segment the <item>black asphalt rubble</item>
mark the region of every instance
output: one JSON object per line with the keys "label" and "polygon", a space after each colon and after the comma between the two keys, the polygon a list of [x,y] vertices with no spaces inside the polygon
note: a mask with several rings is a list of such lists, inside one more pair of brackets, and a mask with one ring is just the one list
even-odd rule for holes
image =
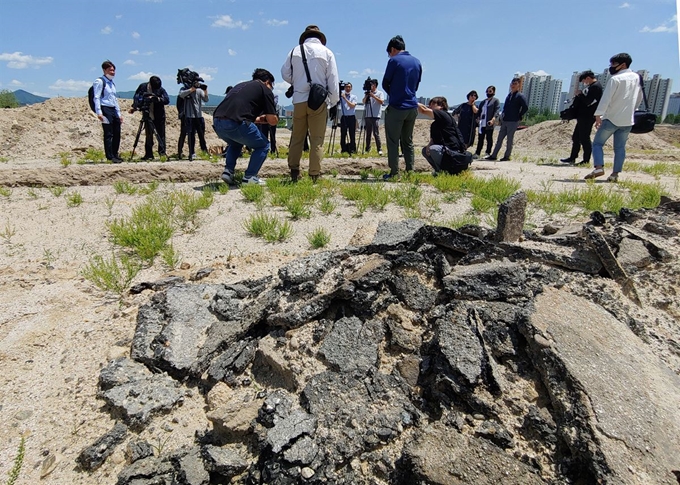
{"label": "black asphalt rubble", "polygon": [[[655,209],[593,215],[590,223],[574,227],[546,227],[544,233],[521,231],[527,197],[518,193],[505,207],[496,232],[470,225],[456,230],[409,221],[380,225],[371,245],[311,255],[283,266],[275,276],[231,284],[187,282],[178,279],[137,285],[135,291],[155,292],[139,311],[130,357],[112,361],[100,374],[100,394],[114,418],[125,422],[82,453],[78,461],[85,471],[97,467],[117,444],[127,441],[128,464],[118,477],[118,485],[256,483],[410,484],[678,483],[674,472],[680,470],[680,307],[678,303],[680,204],[670,200]],[[204,393],[210,429],[197,429],[194,446],[173,449],[169,443],[158,457],[136,436],[143,427],[170,419],[190,388]],[[666,297],[650,296],[659,285],[668,285]]]}

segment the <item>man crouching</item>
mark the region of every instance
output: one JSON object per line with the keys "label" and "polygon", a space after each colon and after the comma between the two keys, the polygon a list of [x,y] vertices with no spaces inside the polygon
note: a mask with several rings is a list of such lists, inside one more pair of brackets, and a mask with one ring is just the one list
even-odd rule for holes
{"label": "man crouching", "polygon": [[243,183],[257,184],[264,185],[264,181],[257,176],[266,158],[270,148],[269,143],[255,124],[266,123],[272,126],[277,125],[276,105],[273,94],[274,76],[267,70],[259,68],[254,70],[251,81],[242,82],[233,87],[216,109],[213,116],[213,127],[218,137],[228,143],[225,159],[225,168],[221,177],[227,184],[233,184],[236,164],[244,146],[252,150],[250,160],[243,179]]}

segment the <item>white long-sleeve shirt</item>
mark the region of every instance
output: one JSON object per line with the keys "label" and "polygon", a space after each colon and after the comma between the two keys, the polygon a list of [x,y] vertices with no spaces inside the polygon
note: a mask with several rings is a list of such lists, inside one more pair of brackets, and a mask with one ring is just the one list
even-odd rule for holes
{"label": "white long-sleeve shirt", "polygon": [[604,90],[601,100],[594,114],[608,120],[616,126],[621,127],[632,126],[634,123],[634,113],[642,99],[642,91],[640,83],[640,78],[638,74],[629,69],[625,69],[620,71],[609,79]]}
{"label": "white long-sleeve shirt", "polygon": [[[311,81],[327,87],[329,94],[327,101],[331,107],[339,102],[339,78],[334,54],[316,38],[308,38],[303,44],[310,74]],[[294,86],[294,93],[292,99],[294,104],[308,101],[310,87],[306,75],[299,44],[289,52],[281,69],[281,74],[283,79]]]}

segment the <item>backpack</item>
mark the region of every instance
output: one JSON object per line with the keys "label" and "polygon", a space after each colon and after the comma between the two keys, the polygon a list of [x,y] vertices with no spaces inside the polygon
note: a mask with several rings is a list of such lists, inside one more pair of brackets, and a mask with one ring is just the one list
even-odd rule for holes
{"label": "backpack", "polygon": [[[89,88],[88,93],[88,99],[89,105],[91,110],[96,113],[94,101],[94,85]],[[104,94],[105,82],[103,77],[99,78],[102,79],[102,90],[100,94],[100,99],[103,94]]]}

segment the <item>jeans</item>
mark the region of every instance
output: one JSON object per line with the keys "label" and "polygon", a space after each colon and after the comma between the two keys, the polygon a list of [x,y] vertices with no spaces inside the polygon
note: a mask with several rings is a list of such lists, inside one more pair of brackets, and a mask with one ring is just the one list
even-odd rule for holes
{"label": "jeans", "polygon": [[241,153],[244,145],[252,149],[250,160],[244,176],[249,178],[257,175],[265,160],[269,149],[269,142],[264,137],[256,124],[248,121],[239,122],[226,119],[215,118],[213,121],[213,127],[218,137],[228,143],[228,147],[225,158],[225,170],[233,174],[235,170],[237,160]]}
{"label": "jeans", "polygon": [[613,143],[614,149],[614,165],[613,172],[618,173],[622,171],[626,153],[625,148],[629,134],[631,130],[632,126],[628,126],[620,127],[615,125],[610,121],[605,118],[600,126],[595,135],[593,142],[593,163],[595,168],[604,167],[604,158],[603,147],[607,140],[613,135],[614,137]]}
{"label": "jeans", "polygon": [[514,137],[516,131],[519,126],[520,121],[503,121],[500,130],[498,139],[496,145],[492,154],[493,157],[497,157],[499,151],[506,136],[507,136],[507,140],[506,149],[503,158],[510,158],[512,152]]}
{"label": "jeans", "polygon": [[441,161],[443,157],[443,145],[431,145],[429,148],[429,156],[427,153],[427,147],[422,148],[422,154],[423,156],[433,168],[437,172],[441,172]]}
{"label": "jeans", "polygon": [[403,154],[407,171],[412,171],[414,167],[413,131],[418,112],[417,108],[407,109],[403,110],[388,106],[385,113],[385,129],[387,142],[388,160],[391,175],[396,175],[399,171],[399,150],[400,146]]}
{"label": "jeans", "polygon": [[102,113],[109,123],[102,123],[103,131],[103,137],[106,160],[110,160],[119,158],[119,150],[121,135],[121,122],[116,112],[115,108],[106,106],[101,106]]}

